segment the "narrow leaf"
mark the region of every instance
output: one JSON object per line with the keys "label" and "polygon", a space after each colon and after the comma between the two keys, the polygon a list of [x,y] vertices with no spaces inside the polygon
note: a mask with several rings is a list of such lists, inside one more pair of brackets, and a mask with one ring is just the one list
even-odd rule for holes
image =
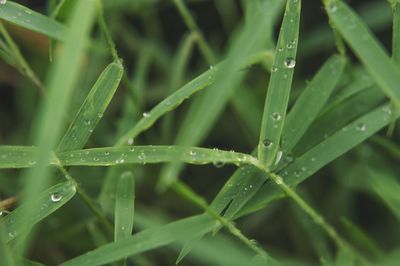
{"label": "narrow leaf", "polygon": [[25,216],[26,210],[24,210],[32,205],[23,204],[5,217],[2,221],[4,228],[5,241],[8,242],[15,238],[15,237],[19,237],[27,232],[21,229],[21,223],[28,223],[33,226],[41,221],[50,215],[65,204],[74,196],[76,192],[76,188],[72,183],[68,182],[64,182],[56,185],[41,193],[37,198],[35,204],[38,208],[29,212],[30,216]]}
{"label": "narrow leaf", "polygon": [[400,71],[396,65],[390,59],[386,52],[370,31],[362,20],[343,2],[335,0],[328,0],[326,3],[326,9],[330,18],[339,31],[374,79],[387,96],[392,100],[397,107],[400,107],[400,90],[398,86],[400,83]]}
{"label": "narrow leaf", "polygon": [[121,80],[123,72],[123,66],[119,63],[111,63],[102,73],[90,91],[84,102],[80,108],[73,121],[58,146],[58,151],[73,150],[83,148],[97,124],[102,117],[114,94]]}
{"label": "narrow leaf", "polygon": [[11,1],[7,1],[7,4],[1,5],[0,12],[0,18],[24,28],[38,32],[54,39],[61,40],[65,40],[66,35],[65,34],[66,31],[65,26],[58,22],[41,14],[21,5]]}
{"label": "narrow leaf", "polygon": [[132,234],[134,214],[134,199],[135,191],[134,176],[132,172],[126,170],[119,178],[117,186],[116,198],[115,217],[115,241],[119,241],[123,239],[127,238]]}
{"label": "narrow leaf", "polygon": [[275,54],[275,59],[268,87],[267,96],[265,102],[258,149],[258,156],[261,161],[265,163],[267,167],[272,167],[279,148],[283,127],[285,120],[296,60],[297,45],[299,32],[300,14],[301,0],[288,0],[284,17],[280,32]]}

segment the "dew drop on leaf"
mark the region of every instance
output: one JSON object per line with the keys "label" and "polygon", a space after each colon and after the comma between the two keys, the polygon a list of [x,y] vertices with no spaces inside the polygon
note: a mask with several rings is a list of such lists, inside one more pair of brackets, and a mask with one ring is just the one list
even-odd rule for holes
{"label": "dew drop on leaf", "polygon": [[287,57],[289,58],[285,59],[284,64],[286,68],[293,69],[295,67],[296,63],[295,59],[291,57]]}
{"label": "dew drop on leaf", "polygon": [[264,139],[263,142],[264,147],[269,148],[271,148],[273,146],[273,142],[272,141],[268,139]]}
{"label": "dew drop on leaf", "polygon": [[272,116],[273,120],[278,121],[280,121],[282,117],[281,116],[279,112],[275,112],[271,114],[273,115]]}
{"label": "dew drop on leaf", "polygon": [[225,163],[221,161],[217,161],[213,163],[214,166],[218,168],[222,168],[225,164]]}
{"label": "dew drop on leaf", "polygon": [[362,123],[358,123],[360,124],[357,124],[356,129],[357,131],[364,132],[368,129],[367,128],[366,124]]}
{"label": "dew drop on leaf", "polygon": [[62,197],[61,195],[57,193],[53,193],[51,196],[51,201],[53,202],[57,202],[61,201]]}

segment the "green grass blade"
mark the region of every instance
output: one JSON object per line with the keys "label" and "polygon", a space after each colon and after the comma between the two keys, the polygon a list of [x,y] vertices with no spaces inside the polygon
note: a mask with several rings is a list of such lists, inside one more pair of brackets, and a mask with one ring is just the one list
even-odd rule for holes
{"label": "green grass blade", "polygon": [[400,72],[396,65],[392,62],[384,49],[365,25],[363,21],[343,2],[335,0],[327,0],[326,3],[328,15],[333,23],[346,41],[377,83],[388,97],[392,100],[397,107],[400,107],[400,90],[398,86],[400,83]]}
{"label": "green grass blade", "polygon": [[398,181],[392,176],[384,172],[374,170],[376,169],[369,168],[367,171],[368,175],[368,180],[369,186],[384,202],[389,208],[398,220],[400,221],[400,185]]}
{"label": "green grass blade", "polygon": [[30,224],[30,226],[33,226],[41,221],[50,215],[69,201],[76,194],[76,189],[74,185],[70,182],[64,182],[56,185],[43,192],[37,197],[35,206],[38,206],[38,208],[30,212],[31,216],[25,216],[26,210],[24,210],[32,205],[21,204],[22,205],[5,217],[2,221],[4,231],[5,241],[8,242],[12,240],[17,237],[21,237],[23,235],[28,232],[21,230],[21,223],[25,222]]}
{"label": "green grass blade", "polygon": [[[319,144],[314,147],[298,158],[281,172],[282,177],[284,177],[285,181],[289,186],[294,187],[305,180],[320,169],[340,156],[364,141],[390,123],[392,119],[400,116],[398,113],[393,113],[390,104],[385,104],[377,108],[355,120]],[[241,211],[239,216],[256,210],[263,207],[273,200],[283,195],[276,186],[267,183],[258,192],[247,204]]]}
{"label": "green grass blade", "polygon": [[134,203],[135,191],[134,176],[132,172],[126,170],[119,178],[117,186],[116,200],[115,215],[115,241],[119,241],[123,239],[128,238],[132,234],[134,214]]}
{"label": "green grass blade", "polygon": [[345,65],[345,58],[338,56],[333,56],[324,64],[297,100],[287,117],[283,131],[282,149],[290,152],[305,133],[307,129],[310,125],[317,117],[327,101],[337,84],[343,72]]}
{"label": "green grass blade", "polygon": [[114,94],[117,89],[123,74],[123,66],[119,63],[111,63],[102,73],[90,91],[84,102],[80,108],[74,119],[58,146],[57,150],[60,151],[71,150],[83,148],[98,123],[102,117]]}
{"label": "green grass blade", "polygon": [[288,0],[275,54],[275,59],[268,87],[267,96],[265,102],[258,149],[258,156],[261,161],[265,163],[267,167],[272,167],[279,149],[283,127],[285,120],[294,71],[298,40],[300,17],[301,0]]}
{"label": "green grass blade", "polygon": [[341,222],[343,225],[344,229],[348,232],[347,234],[353,241],[357,243],[360,248],[367,254],[371,257],[375,259],[379,258],[383,258],[384,251],[383,253],[383,251],[375,240],[363,230],[361,228],[344,217],[341,218]]}
{"label": "green grass blade", "polygon": [[[89,35],[93,19],[94,12],[94,0],[78,2],[69,21],[71,27],[66,32],[65,37],[65,41],[60,58],[56,61],[54,66],[50,69],[48,83],[47,81],[48,95],[40,109],[35,125],[36,125],[33,136],[34,142],[38,147],[37,158],[37,164],[32,168],[23,174],[26,179],[25,184],[25,204],[31,205],[39,193],[47,186],[50,170],[47,166],[50,155],[54,149],[59,139],[64,122],[63,119],[79,75],[80,65]],[[31,208],[26,208],[25,215],[29,217],[35,206],[31,206]],[[24,245],[21,245],[21,251],[24,251]],[[29,227],[29,222],[23,225]],[[26,248],[29,241],[25,241]]]}
{"label": "green grass blade", "polygon": [[66,35],[66,31],[65,26],[58,22],[32,10],[28,8],[14,2],[8,1],[7,0],[7,4],[1,5],[0,12],[0,18],[4,20],[22,27],[30,30],[38,32],[54,39],[61,40],[65,40]]}
{"label": "green grass blade", "polygon": [[390,0],[392,6],[393,16],[393,27],[392,48],[392,57],[396,63],[400,64],[400,3],[396,0]]}
{"label": "green grass blade", "polygon": [[182,219],[178,221],[159,227],[147,229],[136,234],[132,237],[114,243],[108,244],[97,249],[68,261],[62,264],[64,266],[72,265],[77,266],[91,266],[107,264],[120,259],[147,251],[179,241],[183,241],[188,238],[196,236],[205,233],[203,228],[213,227],[217,225],[217,223],[207,216],[202,215]]}
{"label": "green grass blade", "polygon": [[193,147],[171,146],[131,146],[127,147],[114,147],[96,148],[58,153],[58,158],[63,165],[100,166],[118,165],[130,163],[138,163],[142,164],[151,163],[174,162],[179,161],[194,164],[204,164],[213,163],[217,166],[222,166],[226,163],[241,164],[250,164],[255,163],[256,159],[250,155],[235,152]]}
{"label": "green grass blade", "polygon": [[19,146],[0,146],[0,168],[19,168],[23,167],[32,166],[36,164],[36,153],[37,149],[33,147]]}
{"label": "green grass blade", "polygon": [[3,233],[4,232],[3,225],[1,217],[0,218],[0,265],[4,265],[15,266],[17,265],[12,254],[10,247],[8,246],[7,245],[5,241],[5,237]]}
{"label": "green grass blade", "polygon": [[[268,31],[272,29],[274,17],[280,11],[280,1],[272,0],[262,1],[263,5],[258,2],[259,6],[259,11],[247,19],[245,25],[233,40],[228,52],[226,62],[218,73],[215,79],[215,83],[200,97],[196,98],[184,119],[175,139],[175,144],[188,146],[195,145],[201,142],[210,130],[221,113],[235,90],[242,81],[245,73],[239,70],[245,65],[248,57],[261,49],[269,36]],[[159,184],[159,188],[164,189],[174,182],[178,177],[183,165],[178,164],[168,164],[162,170]]]}

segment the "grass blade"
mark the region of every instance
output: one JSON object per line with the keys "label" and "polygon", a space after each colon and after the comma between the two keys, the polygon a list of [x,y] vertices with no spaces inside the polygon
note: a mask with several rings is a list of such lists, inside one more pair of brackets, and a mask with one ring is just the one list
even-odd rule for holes
{"label": "grass blade", "polygon": [[218,224],[207,216],[203,215],[186,218],[160,227],[147,229],[136,234],[132,237],[114,243],[108,244],[90,252],[63,263],[60,265],[67,266],[69,265],[80,266],[90,265],[91,266],[107,264],[120,259],[153,249],[179,241],[183,241],[188,238],[205,233],[203,228],[214,227]]}
{"label": "grass blade", "polygon": [[275,59],[268,87],[267,97],[265,102],[258,149],[258,156],[261,161],[265,163],[267,167],[271,167],[275,160],[279,147],[288,104],[294,69],[296,63],[295,59],[296,57],[299,29],[301,0],[288,0],[284,17],[280,32],[277,46],[275,54]]}
{"label": "grass blade", "polygon": [[69,201],[76,194],[76,189],[74,185],[70,182],[64,182],[56,185],[43,192],[37,197],[35,206],[39,206],[40,207],[30,212],[31,216],[30,215],[28,219],[25,215],[26,211],[25,209],[31,206],[31,205],[22,204],[22,205],[5,217],[2,221],[4,231],[5,241],[8,242],[27,233],[27,232],[20,229],[23,228],[20,223],[28,223],[33,226],[41,221],[50,215]]}
{"label": "grass blade", "polygon": [[115,215],[115,240],[116,242],[129,237],[132,233],[133,226],[134,212],[134,203],[135,191],[134,176],[132,172],[126,170],[119,178],[117,186],[116,200]]}
{"label": "grass blade", "polygon": [[384,49],[365,25],[363,21],[343,2],[335,0],[325,0],[326,9],[331,20],[341,34],[364,65],[376,82],[387,96],[392,100],[396,107],[400,107],[400,90],[397,85],[400,84],[400,72],[396,65],[392,62]]}
{"label": "grass blade", "polygon": [[282,148],[286,151],[291,151],[304,134],[309,126],[316,118],[324,106],[337,84],[343,72],[345,65],[345,58],[338,56],[333,56],[324,64],[297,100],[287,117],[283,130],[283,135]]}
{"label": "grass blade", "polygon": [[[293,163],[280,172],[289,186],[294,187],[298,185],[320,169],[340,156],[364,141],[390,123],[392,118],[398,118],[400,114],[396,113],[392,113],[392,109],[390,104],[385,104],[364,115],[347,125],[330,137],[314,147],[301,156]],[[274,184],[266,183],[258,192],[245,206],[238,215],[240,216],[264,207],[273,200],[283,195]]]}
{"label": "grass blade", "polygon": [[4,20],[22,27],[45,35],[54,39],[61,40],[65,40],[66,35],[66,31],[65,26],[58,22],[32,10],[28,8],[14,2],[8,1],[7,0],[7,4],[1,5],[0,12],[0,18]]}
{"label": "grass blade", "polygon": [[228,151],[210,149],[193,147],[171,146],[131,146],[129,147],[113,147],[97,148],[73,151],[63,152],[58,154],[58,158],[63,165],[102,166],[119,165],[129,163],[138,163],[142,164],[151,163],[174,162],[178,161],[194,164],[204,164],[213,163],[221,167],[225,163],[242,164],[255,163],[256,159],[250,155]]}
{"label": "grass blade", "polygon": [[[66,31],[65,42],[61,55],[54,66],[50,71],[47,87],[49,92],[47,98],[41,107],[36,123],[36,127],[33,135],[34,143],[39,147],[37,153],[37,165],[23,174],[26,178],[25,187],[25,204],[31,205],[37,196],[47,184],[49,176],[50,170],[47,166],[50,155],[55,148],[61,134],[62,127],[64,123],[63,118],[76,83],[77,82],[80,68],[79,67],[87,41],[93,20],[94,10],[94,0],[91,0],[77,3],[70,21],[70,28]],[[31,217],[30,213],[35,209],[35,205],[27,209],[23,216]],[[29,222],[23,225],[29,227]],[[24,244],[27,248],[28,241]],[[21,251],[25,248],[22,244]]]}
{"label": "grass blade", "polygon": [[400,195],[399,193],[400,189],[400,185],[398,181],[392,176],[380,171],[379,172],[371,168],[367,169],[369,186],[383,201],[389,208],[400,222]]}
{"label": "grass blade", "polygon": [[11,168],[21,168],[29,166],[32,166],[36,164],[36,154],[37,150],[35,147],[17,146],[0,146],[0,169]]}
{"label": "grass blade", "polygon": [[[215,83],[202,95],[194,101],[180,128],[175,139],[177,145],[191,146],[200,143],[208,133],[237,87],[243,79],[245,73],[239,71],[246,63],[248,57],[253,53],[258,51],[264,44],[269,36],[268,31],[272,29],[274,18],[280,9],[280,1],[272,0],[262,1],[263,5],[258,2],[253,4],[259,7],[258,12],[248,18],[244,26],[236,37],[232,42],[228,52],[226,62],[218,73],[215,79]],[[177,163],[166,165],[162,170],[159,185],[159,189],[165,189],[177,179],[183,165]]]}
{"label": "grass blade", "polygon": [[392,57],[397,64],[399,64],[400,62],[400,3],[396,0],[390,0],[392,6],[393,16],[393,28],[392,49]]}
{"label": "grass blade", "polygon": [[123,66],[119,63],[111,63],[102,73],[90,91],[84,102],[80,108],[74,119],[58,146],[57,150],[60,151],[71,150],[83,148],[97,124],[99,122],[117,89],[123,74]]}

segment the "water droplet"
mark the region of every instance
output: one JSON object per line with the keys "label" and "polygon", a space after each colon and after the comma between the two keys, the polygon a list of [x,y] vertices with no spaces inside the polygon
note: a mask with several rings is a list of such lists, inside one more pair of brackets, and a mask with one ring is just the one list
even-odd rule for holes
{"label": "water droplet", "polygon": [[273,146],[273,142],[272,141],[268,139],[264,139],[263,142],[264,147],[269,148],[271,148]]}
{"label": "water droplet", "polygon": [[278,164],[282,158],[283,152],[282,151],[278,151],[276,157],[275,161],[275,165],[279,165]]}
{"label": "water droplet", "polygon": [[125,162],[124,159],[118,159],[114,162],[117,164],[121,164]]}
{"label": "water droplet", "polygon": [[275,66],[272,66],[271,71],[271,72],[275,72],[279,69]]}
{"label": "water droplet", "polygon": [[210,65],[209,69],[213,69],[214,66],[212,65]]}
{"label": "water droplet", "polygon": [[103,113],[101,112],[100,111],[97,115],[98,118],[102,118],[103,117]]}
{"label": "water droplet", "polygon": [[[25,9],[25,13],[30,14],[32,14],[32,11],[28,9]],[[2,0],[4,1],[6,0]]]}
{"label": "water droplet", "polygon": [[0,0],[0,4],[2,5],[6,4],[7,0]]}
{"label": "water droplet", "polygon": [[132,138],[128,138],[127,143],[129,144],[127,145],[132,145],[134,141],[134,139]]}
{"label": "water droplet", "polygon": [[60,194],[56,193],[55,193],[51,195],[51,201],[53,202],[57,202],[61,201],[62,197]]}
{"label": "water droplet", "polygon": [[98,161],[101,160],[97,157],[94,157],[93,159],[94,161]]}
{"label": "water droplet", "polygon": [[225,163],[221,161],[217,161],[213,163],[214,166],[218,168],[222,168],[225,164]]}
{"label": "water droplet", "polygon": [[90,120],[86,120],[85,119],[84,124],[87,126],[91,125],[91,121]]}
{"label": "water droplet", "polygon": [[285,59],[284,64],[286,68],[293,69],[295,67],[296,63],[295,59],[291,57],[288,57],[290,58]]}
{"label": "water droplet", "polygon": [[146,158],[146,156],[144,152],[142,152],[138,155],[138,159],[141,161],[144,161]]}
{"label": "water droplet", "polygon": [[382,106],[382,111],[386,114],[390,116],[392,115],[392,110],[390,106],[384,106],[383,108]]}
{"label": "water droplet", "polygon": [[4,212],[3,214],[3,211],[0,211],[0,216],[3,216]]}
{"label": "water droplet", "polygon": [[143,117],[146,118],[150,117],[151,116],[150,113],[146,112],[143,112]]}
{"label": "water droplet", "polygon": [[316,160],[315,156],[314,158],[313,156],[311,159],[311,162],[315,162]]}
{"label": "water droplet", "polygon": [[104,155],[106,156],[110,155],[110,152],[105,152]]}
{"label": "water droplet", "polygon": [[291,41],[287,44],[287,48],[290,49],[291,49],[295,48],[296,42],[295,41]]}
{"label": "water droplet", "polygon": [[16,235],[16,233],[14,232],[9,232],[9,234],[8,234],[10,238],[14,238]]}
{"label": "water droplet", "polygon": [[295,177],[300,177],[300,171],[296,170],[294,173]]}
{"label": "water droplet", "polygon": [[359,123],[358,125],[357,123],[356,129],[357,131],[364,132],[367,130],[367,126],[363,123]]}
{"label": "water droplet", "polygon": [[194,151],[192,150],[188,153],[192,156],[195,156],[197,153]]}
{"label": "water droplet", "polygon": [[33,166],[34,165],[36,164],[36,161],[32,160],[33,161],[29,161],[29,165]]}
{"label": "water droplet", "polygon": [[282,50],[284,49],[280,47],[278,50],[280,52],[284,51]]}
{"label": "water droplet", "polygon": [[281,116],[279,112],[276,112],[272,113],[272,118],[276,121],[280,121],[282,117]]}

